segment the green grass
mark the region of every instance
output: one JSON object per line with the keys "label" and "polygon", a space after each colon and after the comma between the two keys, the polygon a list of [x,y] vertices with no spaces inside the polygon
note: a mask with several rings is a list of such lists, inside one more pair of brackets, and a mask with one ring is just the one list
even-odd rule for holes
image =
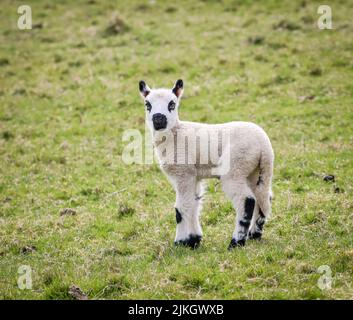
{"label": "green grass", "polygon": [[[352,1],[331,1],[334,30],[319,30],[316,25],[318,1],[203,1],[153,2],[118,1],[111,3],[88,0],[55,2],[29,0],[37,29],[22,31],[17,29],[17,8],[22,2],[2,1],[0,27],[0,299],[70,299],[69,286],[76,285],[91,298],[116,299],[198,299],[353,299],[353,258],[352,151],[353,91]],[[263,242],[248,242],[246,247],[228,253],[226,249],[234,227],[234,212],[215,181],[211,181],[202,216],[204,239],[201,247],[194,251],[172,246],[175,231],[174,192],[157,165],[125,165],[121,160],[123,130],[131,128],[144,129],[144,108],[138,93],[138,81],[145,78],[151,86],[171,86],[178,77],[185,80],[185,92],[179,115],[185,120],[215,123],[237,120],[252,121],[262,126],[271,138],[276,156],[274,185],[273,218],[266,224]],[[33,290],[19,290],[17,286],[18,268],[22,265],[32,266]],[[316,271],[320,265],[329,265],[332,271],[333,281],[331,290],[320,290],[317,284],[320,274]],[[324,174],[335,174],[336,182],[323,182]],[[74,208],[76,215],[59,215],[64,208]],[[121,19],[113,26],[109,23],[115,14]],[[22,253],[24,246],[35,246],[31,252]]]}

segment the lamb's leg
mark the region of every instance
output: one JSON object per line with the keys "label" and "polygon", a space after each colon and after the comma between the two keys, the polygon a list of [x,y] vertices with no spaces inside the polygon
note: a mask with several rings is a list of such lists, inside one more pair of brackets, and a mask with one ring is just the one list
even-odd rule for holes
{"label": "lamb's leg", "polygon": [[236,210],[236,224],[235,229],[233,233],[232,239],[229,245],[228,250],[238,246],[244,246],[246,241],[249,229],[256,203],[255,198],[251,190],[248,186],[246,179],[238,178],[237,179],[228,177],[228,178],[222,180],[222,185],[224,191],[232,201],[234,206]]}
{"label": "lamb's leg", "polygon": [[198,193],[198,189],[197,182],[192,178],[185,180],[179,181],[175,184],[176,188],[176,202],[175,206],[177,227],[176,231],[175,244],[178,245],[185,245],[194,249],[200,244],[202,237],[202,231],[199,220],[200,200],[200,196]]}
{"label": "lamb's leg", "polygon": [[257,202],[256,202],[254,211],[252,223],[249,231],[248,238],[249,239],[253,239],[260,240],[262,236],[263,229],[264,223],[265,225],[266,218],[262,211],[259,207]]}
{"label": "lamb's leg", "polygon": [[[271,176],[265,175],[264,177],[264,169],[260,172],[254,172],[249,178],[249,183],[254,194],[256,199],[256,202],[252,221],[248,236],[248,239],[255,239],[260,240],[262,236],[263,232],[263,228],[267,218],[271,211],[271,187],[270,189],[271,181]],[[263,211],[264,207],[267,211]]]}

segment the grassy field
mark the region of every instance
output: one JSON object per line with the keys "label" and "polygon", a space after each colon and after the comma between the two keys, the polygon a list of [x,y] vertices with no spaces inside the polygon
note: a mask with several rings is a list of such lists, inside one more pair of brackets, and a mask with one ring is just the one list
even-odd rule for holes
{"label": "grassy field", "polygon": [[[26,1],[32,8],[33,30],[17,29],[17,8],[22,2],[1,1],[0,41],[0,299],[72,299],[71,286],[76,285],[91,299],[203,299],[353,299],[353,247],[352,160],[353,86],[352,1],[330,1],[333,18],[333,30],[319,30],[317,25],[319,1],[179,1],[170,3],[159,1],[118,1],[112,3],[95,0],[69,1]],[[144,107],[138,92],[138,81],[143,78],[152,86],[171,86],[178,77],[184,79],[185,89],[180,110],[180,119],[212,123],[240,120],[255,122],[263,127],[271,138],[276,156],[275,166],[273,216],[267,225],[262,242],[250,242],[243,248],[227,251],[234,225],[234,211],[215,181],[210,181],[202,215],[204,239],[200,248],[194,251],[173,246],[175,230],[174,191],[157,165],[125,165],[120,158],[123,150],[122,133],[127,129],[144,129]],[[22,264],[32,267],[32,290],[20,290],[17,285],[18,269]],[[332,268],[332,289],[321,290],[318,285],[322,264]],[[326,174],[335,175],[335,181],[323,181]]]}

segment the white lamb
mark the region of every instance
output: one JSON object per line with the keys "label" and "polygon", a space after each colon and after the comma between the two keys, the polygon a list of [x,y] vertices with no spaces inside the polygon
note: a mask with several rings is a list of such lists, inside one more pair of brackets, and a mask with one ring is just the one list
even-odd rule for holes
{"label": "white lamb", "polygon": [[144,81],[140,81],[139,89],[146,105],[146,119],[152,132],[153,142],[161,167],[176,191],[176,201],[175,206],[177,227],[175,241],[176,245],[185,245],[194,248],[198,247],[202,238],[202,231],[199,219],[203,189],[201,181],[208,178],[220,178],[223,190],[230,199],[237,212],[235,229],[228,249],[238,246],[243,246],[247,239],[261,239],[264,224],[266,219],[271,214],[271,183],[273,172],[274,153],[269,139],[263,129],[253,123],[245,122],[232,122],[221,124],[204,124],[179,120],[178,113],[179,102],[183,92],[183,81],[178,79],[172,89],[150,89]]}

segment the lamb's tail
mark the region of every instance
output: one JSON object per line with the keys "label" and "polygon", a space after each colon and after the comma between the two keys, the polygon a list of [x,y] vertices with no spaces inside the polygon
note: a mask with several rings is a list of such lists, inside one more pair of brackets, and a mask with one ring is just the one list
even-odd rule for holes
{"label": "lamb's tail", "polygon": [[271,147],[267,152],[262,152],[259,167],[260,169],[259,174],[259,178],[257,182],[256,187],[254,191],[256,199],[261,210],[261,211],[265,217],[270,217],[271,213],[271,201],[273,196],[272,192],[271,187],[273,172],[273,167],[274,157],[273,152]]}

